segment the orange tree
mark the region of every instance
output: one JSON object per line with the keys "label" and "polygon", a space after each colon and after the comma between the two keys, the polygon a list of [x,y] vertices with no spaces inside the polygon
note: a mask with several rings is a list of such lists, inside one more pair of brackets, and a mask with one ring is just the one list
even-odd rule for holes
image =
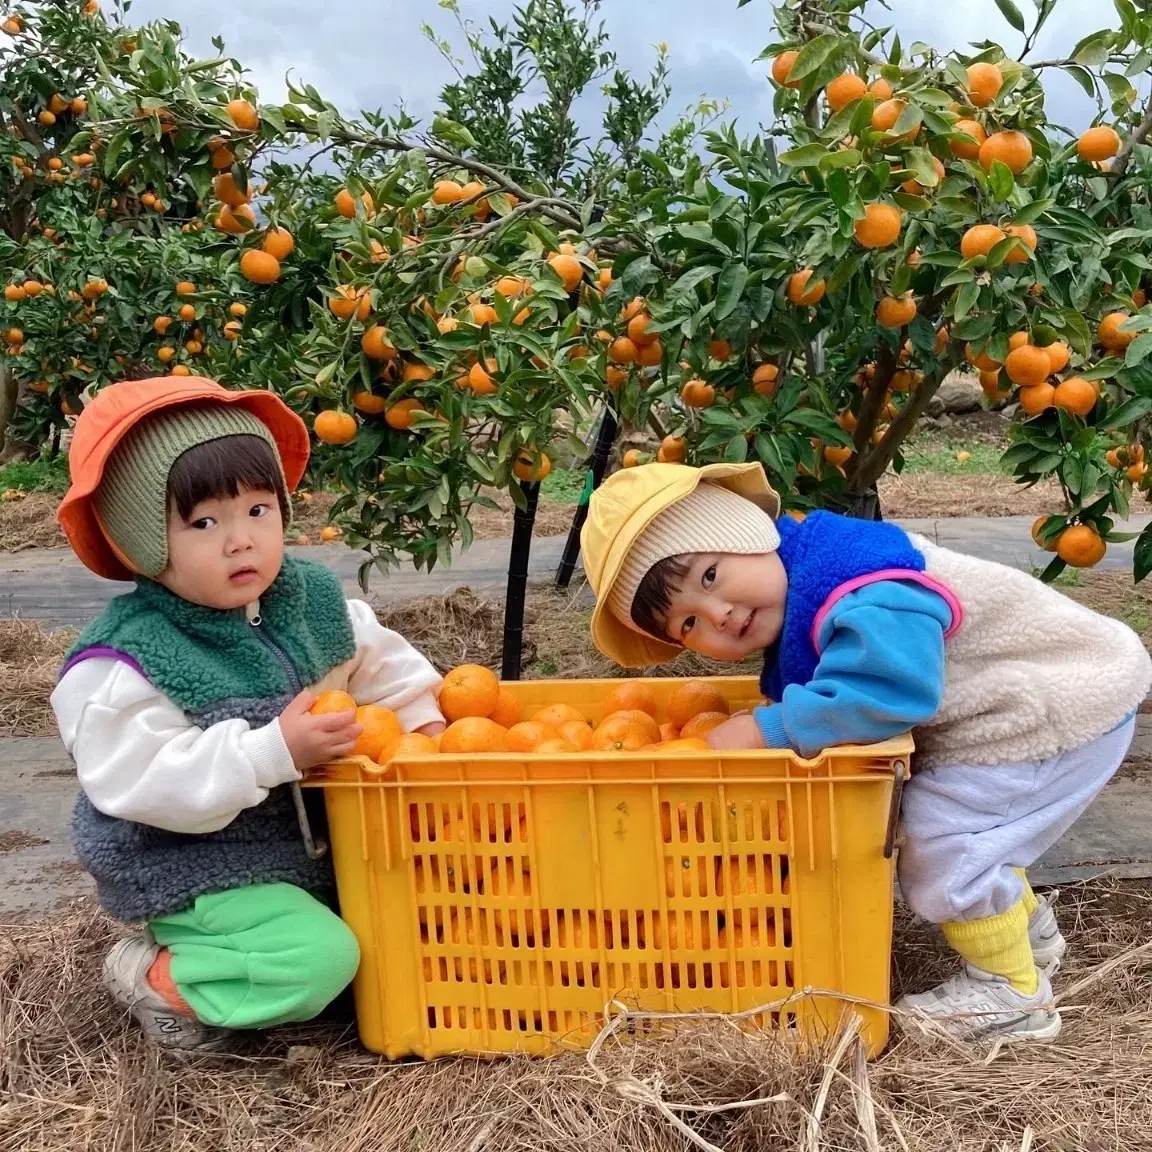
{"label": "orange tree", "polygon": [[[525,506],[568,427],[606,399],[629,420],[658,430],[660,459],[760,459],[792,507],[863,507],[947,372],[968,359],[978,368],[990,400],[1018,399],[1020,411],[1006,463],[1025,484],[1055,474],[1067,503],[1036,527],[1039,541],[1060,551],[1051,569],[1098,560],[1144,471],[1138,423],[1152,406],[1152,317],[1141,311],[1149,236],[1147,112],[1136,111],[1131,77],[1147,71],[1152,20],[1126,0],[1117,0],[1121,28],[1090,35],[1060,60],[1028,62],[1032,44],[1055,4],[1044,0],[1030,27],[1011,0],[997,2],[1026,41],[1014,60],[990,40],[970,55],[944,54],[867,25],[855,0],[804,0],[777,8],[778,39],[765,52],[778,93],[772,132],[744,141],[728,126],[697,137],[718,107],[703,105],[659,138],[650,129],[668,94],[663,58],[645,82],[617,70],[591,3],[574,12],[558,0],[530,0],[484,37],[460,23],[473,63],[445,92],[430,126],[368,113],[350,119],[307,84],[294,87],[285,105],[262,104],[229,60],[189,61],[169,23],[131,33],[105,23],[88,119],[102,180],[183,208],[150,242],[148,266],[160,269],[142,314],[171,315],[176,269],[193,280],[202,339],[180,340],[174,358],[200,357],[224,381],[277,388],[315,422],[318,473],[347,491],[336,513],[377,563],[444,561],[486,486],[506,487]],[[1099,100],[1098,123],[1080,138],[1047,121],[1040,77],[1062,67]],[[606,92],[599,138],[582,140],[571,109],[593,83]],[[140,364],[153,369],[161,339],[135,319]],[[1141,540],[1136,561],[1143,576],[1152,542]],[[249,305],[233,325],[228,306]],[[49,368],[72,367],[45,351]]]}
{"label": "orange tree", "polygon": [[[230,246],[209,243],[200,209],[211,188],[218,154],[202,144],[201,133],[178,128],[147,89],[179,81],[217,100],[216,122],[235,128],[224,104],[237,77],[236,64],[225,59],[192,62],[177,52],[178,29],[164,23],[133,31],[101,13],[98,4],[66,2],[8,6],[0,23],[0,273],[4,285],[0,308],[0,427],[6,432],[6,457],[24,453],[56,435],[93,390],[112,380],[164,372],[215,372],[232,361],[247,282],[236,272]],[[110,115],[110,109],[127,114],[142,129],[133,142]],[[140,93],[138,102],[125,111],[122,98],[128,89]]]}
{"label": "orange tree", "polygon": [[[1026,39],[1016,60],[990,40],[970,54],[945,54],[866,23],[858,0],[805,0],[776,7],[778,39],[764,51],[776,89],[776,122],[770,139],[739,140],[730,130],[710,135],[708,177],[652,204],[641,229],[647,242],[616,258],[614,274],[628,288],[605,299],[624,308],[609,326],[608,360],[620,365],[626,406],[654,412],[666,432],[661,458],[760,460],[796,509],[828,504],[866,514],[875,509],[875,482],[888,466],[902,467],[901,447],[947,373],[960,366],[977,370],[990,403],[1013,400],[1019,407],[1004,465],[1025,485],[1054,475],[1065,500],[1033,528],[1038,543],[1057,554],[1046,575],[1101,560],[1135,488],[1147,485],[1139,422],[1152,408],[1152,314],[1144,306],[1151,233],[1148,136],[1152,105],[1138,111],[1131,77],[1149,73],[1152,17],[1118,0],[1121,28],[1088,35],[1063,59],[1026,63],[1032,45],[1056,3],[1044,0],[1030,27],[1011,0],[998,0],[1001,13]],[[1094,126],[1078,136],[1047,120],[1041,76],[1055,67],[1067,71],[1099,102]],[[638,220],[611,208],[591,238],[635,236]],[[1152,534],[1137,545],[1137,577],[1152,568]],[[644,368],[652,347],[663,343],[658,366]]]}

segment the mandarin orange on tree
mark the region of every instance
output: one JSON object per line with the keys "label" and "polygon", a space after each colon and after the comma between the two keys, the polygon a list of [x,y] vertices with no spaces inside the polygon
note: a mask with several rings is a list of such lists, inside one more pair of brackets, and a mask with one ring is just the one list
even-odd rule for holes
{"label": "mandarin orange on tree", "polygon": [[874,203],[867,206],[863,217],[854,222],[854,231],[857,242],[864,248],[881,248],[890,246],[896,242],[900,234],[902,219],[901,210],[893,205]]}
{"label": "mandarin orange on tree", "polygon": [[803,269],[792,274],[789,278],[786,291],[789,302],[802,307],[815,306],[823,299],[826,289],[826,283],[822,278],[811,284],[811,279],[814,273],[812,269]]}

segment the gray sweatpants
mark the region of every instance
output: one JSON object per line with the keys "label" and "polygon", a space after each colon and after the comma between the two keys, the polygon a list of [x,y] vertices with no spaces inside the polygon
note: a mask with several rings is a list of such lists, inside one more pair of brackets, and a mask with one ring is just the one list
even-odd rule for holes
{"label": "gray sweatpants", "polygon": [[899,855],[899,883],[905,900],[916,914],[933,924],[980,919],[1006,912],[1022,898],[1023,886],[1014,869],[1026,869],[1054,844],[1081,815],[1119,767],[1131,743],[1135,727],[1134,716],[1109,733],[1081,747],[1041,762],[994,766],[946,765],[914,774],[905,788],[902,803],[904,842]]}

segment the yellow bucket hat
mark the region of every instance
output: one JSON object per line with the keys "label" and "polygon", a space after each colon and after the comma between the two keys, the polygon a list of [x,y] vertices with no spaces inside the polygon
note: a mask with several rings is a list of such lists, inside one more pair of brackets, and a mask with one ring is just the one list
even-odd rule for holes
{"label": "yellow bucket hat", "polygon": [[585,572],[597,598],[591,622],[592,641],[599,650],[624,667],[636,667],[667,662],[683,652],[680,646],[641,634],[616,618],[608,609],[610,595],[638,538],[660,513],[695,491],[701,483],[715,484],[749,500],[773,518],[779,514],[780,499],[770,486],[760,464],[715,464],[697,468],[676,464],[655,463],[616,472],[593,495],[580,539]]}

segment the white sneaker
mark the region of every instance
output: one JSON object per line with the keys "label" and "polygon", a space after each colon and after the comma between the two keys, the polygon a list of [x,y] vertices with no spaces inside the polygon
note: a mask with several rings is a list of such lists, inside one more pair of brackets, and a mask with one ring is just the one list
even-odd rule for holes
{"label": "white sneaker", "polygon": [[1057,968],[1067,950],[1067,942],[1061,933],[1052,907],[1055,897],[1037,896],[1038,905],[1030,917],[1028,924],[1028,934],[1033,956],[1038,968],[1044,970]]}
{"label": "white sneaker", "polygon": [[895,1006],[911,1013],[912,1019],[928,1032],[932,1024],[959,1038],[1001,1037],[1006,1041],[1050,1041],[1061,1031],[1061,1017],[1052,1005],[1052,988],[1046,972],[1040,971],[1038,988],[1034,996],[1026,996],[1014,989],[1008,980],[966,964],[961,972],[941,985],[926,992],[903,997]]}
{"label": "white sneaker", "polygon": [[116,1002],[128,1009],[141,1026],[146,1036],[162,1048],[180,1050],[216,1050],[224,1046],[229,1035],[228,1030],[213,1028],[191,1017],[175,1012],[148,983],[147,974],[160,950],[150,934],[140,934],[117,941],[106,957],[103,966],[104,985]]}

